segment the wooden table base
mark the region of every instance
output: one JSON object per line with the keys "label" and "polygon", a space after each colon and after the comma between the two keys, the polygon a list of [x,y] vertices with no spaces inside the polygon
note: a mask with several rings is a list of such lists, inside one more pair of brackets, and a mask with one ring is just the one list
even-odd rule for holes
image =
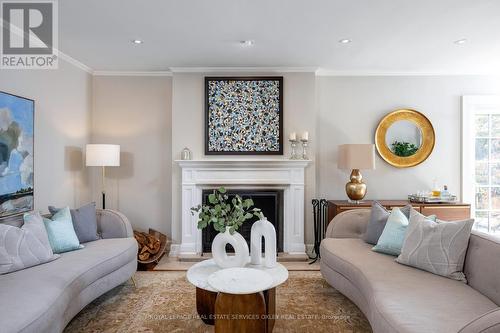
{"label": "wooden table base", "polygon": [[240,295],[234,294],[220,293],[208,291],[200,288],[196,288],[196,305],[198,314],[206,324],[215,325],[215,333],[222,333],[231,332],[247,333],[260,332],[271,333],[273,329],[275,320],[276,292],[274,288],[257,293]]}

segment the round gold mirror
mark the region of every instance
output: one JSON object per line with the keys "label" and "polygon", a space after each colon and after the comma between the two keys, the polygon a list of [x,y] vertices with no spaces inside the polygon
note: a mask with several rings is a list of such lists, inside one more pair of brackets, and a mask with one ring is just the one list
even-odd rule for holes
{"label": "round gold mirror", "polygon": [[392,112],[386,115],[380,122],[376,130],[375,137],[375,143],[378,152],[383,159],[390,164],[396,167],[403,168],[415,166],[425,161],[432,152],[435,142],[435,135],[433,127],[430,121],[421,113],[417,111],[409,109],[400,109]]}

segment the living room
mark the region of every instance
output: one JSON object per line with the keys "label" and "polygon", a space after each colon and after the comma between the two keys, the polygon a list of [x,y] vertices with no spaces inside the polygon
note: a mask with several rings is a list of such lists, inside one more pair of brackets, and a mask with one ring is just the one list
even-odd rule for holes
{"label": "living room", "polygon": [[0,131],[0,319],[0,332],[480,332],[500,332],[500,235],[500,127],[500,3],[494,0],[384,1],[210,1],[15,1],[1,2]]}

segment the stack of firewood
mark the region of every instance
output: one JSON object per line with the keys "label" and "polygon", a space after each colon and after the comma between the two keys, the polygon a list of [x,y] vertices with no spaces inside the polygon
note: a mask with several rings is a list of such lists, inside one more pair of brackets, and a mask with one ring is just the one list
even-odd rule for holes
{"label": "stack of firewood", "polygon": [[164,253],[159,253],[162,247],[160,239],[154,235],[155,234],[142,232],[134,231],[134,236],[138,243],[139,248],[138,253],[138,258],[140,262],[145,262],[149,261],[154,258],[156,259]]}

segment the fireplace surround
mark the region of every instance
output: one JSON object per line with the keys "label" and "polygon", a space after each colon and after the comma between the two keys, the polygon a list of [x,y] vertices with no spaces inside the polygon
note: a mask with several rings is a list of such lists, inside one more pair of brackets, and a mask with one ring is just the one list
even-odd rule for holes
{"label": "fireplace surround", "polygon": [[178,247],[178,251],[172,255],[182,256],[201,255],[203,251],[202,231],[197,228],[197,216],[193,216],[190,211],[191,207],[201,204],[203,199],[203,190],[208,190],[223,186],[230,191],[245,190],[277,190],[282,191],[283,209],[283,225],[282,232],[283,244],[282,248],[284,253],[305,255],[304,232],[304,210],[305,206],[304,193],[305,180],[304,173],[306,167],[312,161],[306,160],[268,159],[212,159],[208,160],[177,160],[176,162],[182,170],[182,181],[181,242]]}

